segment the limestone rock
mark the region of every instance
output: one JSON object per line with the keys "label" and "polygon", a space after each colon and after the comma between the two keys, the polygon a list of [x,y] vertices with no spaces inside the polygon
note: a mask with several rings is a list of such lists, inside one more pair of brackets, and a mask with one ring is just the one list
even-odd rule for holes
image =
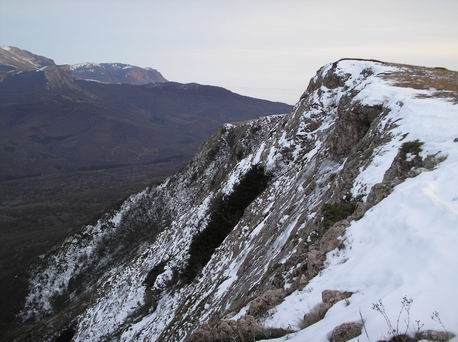
{"label": "limestone rock", "polygon": [[276,289],[272,290],[268,290],[261,295],[256,298],[251,302],[248,310],[248,314],[256,317],[261,315],[268,311],[271,308],[281,303],[287,294],[285,290],[281,289]]}
{"label": "limestone rock", "polygon": [[424,331],[419,332],[414,336],[419,340],[434,341],[438,341],[443,342],[451,340],[455,336],[453,333],[446,331],[426,330]]}
{"label": "limestone rock", "polygon": [[320,303],[319,305],[314,308],[308,313],[304,315],[302,326],[303,329],[314,324],[323,319],[327,312],[332,306],[332,304],[326,303]]}
{"label": "limestone rock", "polygon": [[348,298],[352,296],[353,292],[346,291],[330,290],[324,290],[322,293],[322,299],[323,303],[330,304],[332,305],[336,303],[341,300]]}
{"label": "limestone rock", "polygon": [[347,323],[344,323],[335,328],[332,332],[330,338],[330,342],[345,342],[350,340],[360,335],[363,327],[362,323],[358,322],[351,322]]}
{"label": "limestone rock", "polygon": [[243,342],[253,341],[261,339],[277,338],[291,332],[283,329],[269,328],[265,328],[259,325],[253,316],[247,315],[235,321],[229,320],[219,320],[212,323],[208,323],[203,325],[198,329],[194,331],[187,341],[190,342]]}

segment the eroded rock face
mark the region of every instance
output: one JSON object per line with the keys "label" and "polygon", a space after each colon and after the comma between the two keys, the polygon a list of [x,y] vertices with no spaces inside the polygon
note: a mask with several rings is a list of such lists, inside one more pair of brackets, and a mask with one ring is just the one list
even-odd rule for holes
{"label": "eroded rock face", "polygon": [[[389,109],[379,104],[366,104],[357,96],[380,67],[390,71],[389,66],[374,65],[371,61],[352,64],[348,70],[335,63],[321,69],[290,114],[225,126],[220,132],[205,143],[200,151],[184,170],[168,179],[162,184],[131,197],[122,207],[67,241],[46,258],[34,274],[23,317],[43,321],[32,328],[35,337],[51,336],[46,326],[51,317],[66,317],[53,330],[58,331],[72,322],[75,327],[74,341],[99,340],[217,341],[233,338],[241,340],[280,332],[273,327],[269,331],[261,322],[267,316],[292,292],[302,288],[324,268],[327,254],[345,247],[345,231],[352,221],[360,219],[366,212],[389,194],[393,188],[407,177],[403,163],[412,163],[421,170],[423,161],[407,155],[393,156],[377,184],[359,183],[358,176],[370,166],[381,146],[394,140],[400,146],[400,136],[392,133],[396,123],[385,119]],[[192,257],[194,241],[210,226],[218,204],[237,192],[245,176],[257,168],[262,168],[269,179],[258,195],[238,212],[223,240],[218,242],[186,281],[181,277]],[[342,290],[322,292],[323,301],[312,317],[304,318],[310,326],[321,319],[333,304],[350,296],[352,292]],[[345,341],[360,334],[362,326],[359,322],[341,324],[331,333],[332,341]],[[65,306],[58,311],[50,305],[56,296],[65,296]],[[335,204],[336,215],[325,221],[325,208]],[[119,243],[137,235],[145,238],[129,240],[129,244],[120,249]],[[351,210],[340,210],[338,204],[344,201],[351,204]],[[108,242],[110,247],[101,254],[99,249]],[[78,278],[80,286],[68,286]],[[77,258],[83,253],[87,256],[83,261]],[[154,301],[148,299],[148,294],[154,294]]]}
{"label": "eroded rock face", "polygon": [[349,94],[340,100],[338,111],[338,118],[335,124],[335,128],[330,145],[331,153],[339,157],[345,156],[361,141],[368,131],[373,121],[382,114],[384,108],[380,105],[370,106],[366,106],[359,104],[354,104],[352,101],[354,94]]}
{"label": "eroded rock face", "polygon": [[325,232],[319,240],[314,244],[310,246],[306,257],[307,263],[307,271],[310,278],[316,275],[323,265],[323,264],[326,259],[326,254],[336,248],[342,247],[343,242],[340,238],[344,233],[350,222],[349,220],[345,219],[335,224]]}

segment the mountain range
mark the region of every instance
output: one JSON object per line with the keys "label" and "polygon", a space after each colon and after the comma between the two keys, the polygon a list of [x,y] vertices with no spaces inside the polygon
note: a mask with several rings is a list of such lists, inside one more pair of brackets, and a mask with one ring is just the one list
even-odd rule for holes
{"label": "mountain range", "polygon": [[[133,84],[142,85],[142,84],[168,82],[159,72],[151,67],[143,68],[129,64],[117,63],[81,63],[72,65],[65,65],[62,67],[68,67],[73,77],[77,79],[97,81],[105,83]],[[50,66],[56,66],[55,62],[49,58],[34,54],[26,50],[11,46],[2,46],[0,49],[0,72],[11,71],[31,71]]]}

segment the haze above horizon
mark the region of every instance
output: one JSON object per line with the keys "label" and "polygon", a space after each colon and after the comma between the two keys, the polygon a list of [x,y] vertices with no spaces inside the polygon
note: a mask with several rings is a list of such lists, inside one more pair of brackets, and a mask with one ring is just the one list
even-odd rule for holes
{"label": "haze above horizon", "polygon": [[53,59],[59,64],[71,64],[85,62],[119,62],[155,68],[171,81],[219,85],[241,94],[294,104],[305,89],[309,80],[320,66],[344,57],[372,58],[394,62],[458,69],[458,26],[456,22],[458,2],[454,0],[390,0],[369,2],[360,0],[344,1],[276,1],[272,0],[240,1],[170,1],[166,3],[142,0],[135,1],[109,0],[88,1],[26,0],[14,1],[0,0],[0,45],[12,45]]}

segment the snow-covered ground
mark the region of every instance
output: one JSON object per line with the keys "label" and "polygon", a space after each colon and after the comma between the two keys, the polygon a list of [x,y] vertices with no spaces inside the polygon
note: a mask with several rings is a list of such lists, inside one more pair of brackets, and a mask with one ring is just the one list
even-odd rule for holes
{"label": "snow-covered ground", "polygon": [[[380,78],[373,78],[356,97],[365,104],[381,104],[392,109],[380,125],[397,120],[398,126],[392,131],[393,140],[378,149],[370,165],[358,175],[353,188],[354,195],[367,193],[373,185],[382,181],[385,172],[391,164],[402,142],[418,139],[424,143],[422,157],[438,153],[447,158],[433,170],[425,171],[395,187],[393,193],[367,212],[362,219],[353,222],[345,235],[345,249],[329,252],[324,270],[309,283],[305,289],[292,293],[282,304],[271,310],[271,317],[264,322],[268,326],[300,329],[302,317],[321,302],[321,292],[328,289],[355,292],[349,300],[337,303],[328,311],[324,319],[295,334],[289,335],[275,341],[327,341],[329,333],[341,323],[364,320],[368,338],[365,333],[354,340],[365,341],[390,337],[388,325],[381,313],[373,309],[373,305],[381,302],[392,325],[401,333],[414,333],[419,323],[423,329],[446,330],[458,334],[458,145],[458,107],[452,100],[432,97],[433,90],[419,90],[397,87]],[[353,70],[362,63],[348,61],[338,64],[343,71]],[[404,309],[397,324],[404,296],[411,301],[409,314]],[[409,134],[401,142],[401,137],[405,132]]]}

